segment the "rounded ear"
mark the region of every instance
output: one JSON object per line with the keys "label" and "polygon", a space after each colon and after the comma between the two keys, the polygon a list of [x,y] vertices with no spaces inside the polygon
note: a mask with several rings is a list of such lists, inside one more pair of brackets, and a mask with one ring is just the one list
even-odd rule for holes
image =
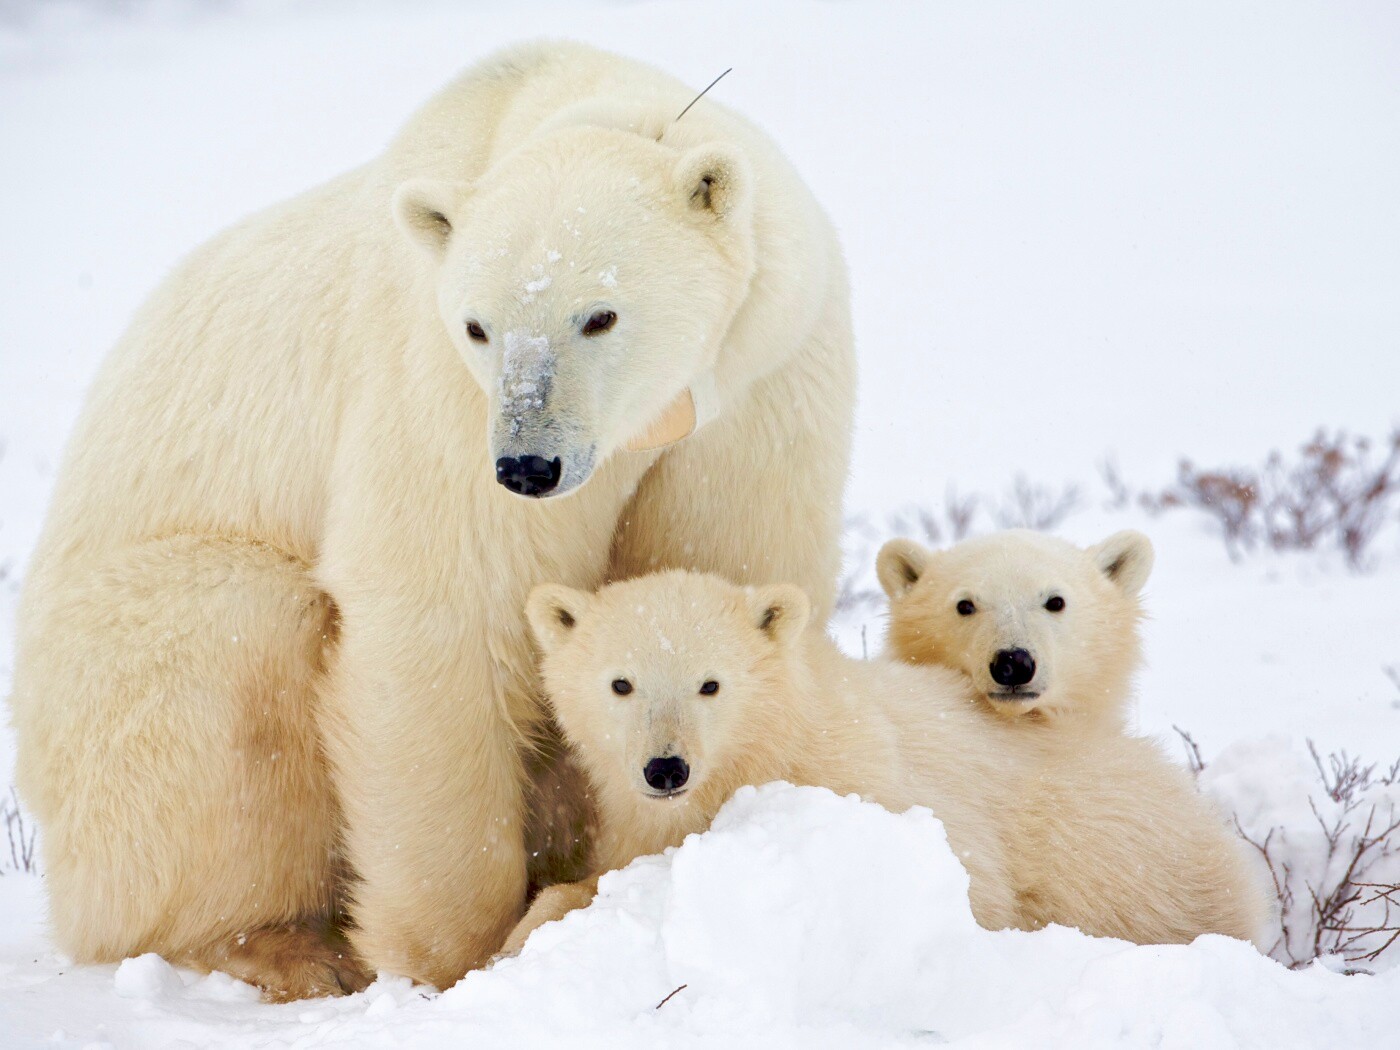
{"label": "rounded ear", "polygon": [[592,602],[592,594],[559,584],[545,584],[534,587],[527,600],[526,614],[541,651],[548,652],[564,642],[576,628]]}
{"label": "rounded ear", "polygon": [[1088,552],[1104,575],[1129,595],[1136,596],[1145,584],[1151,572],[1155,558],[1153,547],[1147,536],[1135,530],[1123,530],[1112,535],[1097,545],[1088,548]]}
{"label": "rounded ear", "polygon": [[747,215],[750,207],[751,183],[746,160],[741,153],[730,145],[716,143],[693,148],[682,155],[674,170],[675,185],[693,211],[726,222],[737,221]]}
{"label": "rounded ear", "polygon": [[440,257],[444,251],[452,232],[451,214],[456,195],[449,184],[429,179],[412,179],[399,186],[392,197],[392,211],[397,226],[409,239],[434,257]]}
{"label": "rounded ear", "polygon": [[777,584],[752,589],[749,596],[749,610],[754,625],[775,643],[786,645],[798,637],[808,621],[810,610],[809,598],[801,588],[790,584]]}
{"label": "rounded ear", "polygon": [[933,553],[913,540],[902,538],[896,538],[885,543],[878,553],[876,570],[879,581],[887,596],[892,600],[903,597],[924,574]]}

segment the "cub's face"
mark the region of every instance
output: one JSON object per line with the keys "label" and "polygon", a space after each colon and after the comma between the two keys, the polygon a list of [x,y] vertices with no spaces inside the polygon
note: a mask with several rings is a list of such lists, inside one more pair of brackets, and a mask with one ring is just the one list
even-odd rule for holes
{"label": "cub's face", "polygon": [[747,590],[707,575],[670,572],[607,586],[595,595],[557,585],[538,586],[530,596],[526,612],[543,654],[542,676],[560,726],[595,783],[666,806],[701,786],[733,760],[791,652],[793,640],[806,621],[809,603],[801,590],[786,584]]}
{"label": "cub's face", "polygon": [[887,543],[878,555],[877,574],[891,602],[889,644],[895,655],[911,662],[944,665],[967,673],[980,695],[1000,714],[1014,716],[1035,712],[1092,711],[1121,704],[1140,658],[1137,627],[1141,614],[1138,596],[1154,562],[1151,544],[1143,534],[1126,530],[1085,551],[1058,539],[1023,530],[1013,530],[965,542],[937,553],[904,538]]}
{"label": "cub's face", "polygon": [[425,249],[437,272],[439,312],[460,357],[489,400],[489,468],[509,491],[534,498],[564,495],[581,486],[610,454],[640,437],[655,422],[691,405],[688,391],[714,367],[720,343],[746,293],[753,266],[748,177],[741,157],[723,145],[680,151],[636,134],[598,126],[561,130],[501,160],[471,188],[417,180],[400,187],[394,202],[397,223]]}

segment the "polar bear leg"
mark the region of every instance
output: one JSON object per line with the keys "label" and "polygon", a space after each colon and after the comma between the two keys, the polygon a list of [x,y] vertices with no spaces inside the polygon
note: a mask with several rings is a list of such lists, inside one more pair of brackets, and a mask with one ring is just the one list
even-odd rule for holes
{"label": "polar bear leg", "polygon": [[[335,893],[335,806],[314,725],[315,692],[325,647],[336,631],[334,609],[298,560],[263,543],[218,537],[181,536],[133,545],[98,561],[53,570],[21,626],[25,655],[14,683],[20,791],[38,816],[54,931],[60,946],[81,961],[112,961],[148,950],[207,969],[232,960],[240,975],[275,994],[339,991],[342,980],[307,981],[293,947],[311,939],[280,928],[329,914]],[[280,948],[260,952],[265,932]]]}
{"label": "polar bear leg", "polygon": [[169,961],[204,971],[221,971],[262,988],[265,1000],[276,1003],[360,991],[370,984],[372,976],[359,961],[347,939],[334,933],[324,921],[307,921],[260,927],[212,940],[183,955],[172,955]]}
{"label": "polar bear leg", "polygon": [[533,932],[546,923],[560,920],[575,910],[588,907],[597,894],[599,877],[595,875],[580,882],[556,884],[543,889],[535,898],[526,914],[511,932],[498,954],[498,958],[512,957],[519,954],[525,943]]}
{"label": "polar bear leg", "polygon": [[1261,937],[1269,912],[1264,883],[1248,849],[1207,801],[1197,793],[1184,770],[1170,764],[1148,740],[1110,738],[1084,747],[1067,748],[1052,761],[1023,812],[1028,825],[1018,861],[1024,891],[1022,904],[1030,929],[1050,923],[1075,926],[1092,935],[1117,937],[1138,943],[1185,943],[1210,932],[1252,941]]}
{"label": "polar bear leg", "polygon": [[350,891],[351,939],[362,959],[375,970],[403,975],[444,989],[492,958],[524,910],[528,879],[525,849],[524,730],[511,717],[510,683],[517,678],[478,628],[469,609],[377,593],[370,599],[348,595],[338,649],[324,693],[324,737],[345,819],[345,850],[356,879]]}

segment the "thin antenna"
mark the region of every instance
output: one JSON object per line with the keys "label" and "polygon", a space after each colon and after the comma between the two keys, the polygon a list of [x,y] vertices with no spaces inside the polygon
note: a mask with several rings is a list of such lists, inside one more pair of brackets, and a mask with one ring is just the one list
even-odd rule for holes
{"label": "thin antenna", "polygon": [[678,115],[673,122],[679,121],[689,110],[725,76],[732,71],[732,66],[723,72],[718,76],[691,101]]}

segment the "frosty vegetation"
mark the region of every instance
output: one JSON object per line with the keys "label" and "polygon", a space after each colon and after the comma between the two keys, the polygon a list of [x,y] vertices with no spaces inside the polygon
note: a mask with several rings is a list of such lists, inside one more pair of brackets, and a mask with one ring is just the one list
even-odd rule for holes
{"label": "frosty vegetation", "polygon": [[[1298,778],[1277,767],[1281,755],[1268,755],[1269,742],[1228,749],[1221,757],[1227,768],[1219,772],[1202,760],[1200,749],[1188,732],[1178,729],[1185,743],[1188,763],[1202,788],[1230,809],[1239,835],[1259,852],[1272,880],[1279,906],[1270,957],[1294,969],[1318,959],[1346,971],[1368,971],[1399,954],[1400,930],[1400,758],[1385,768],[1338,751],[1323,758],[1309,740],[1313,777],[1305,792],[1306,807],[1299,807]],[[1259,797],[1246,765],[1261,769],[1274,768],[1277,775],[1274,798]]]}
{"label": "frosty vegetation", "polygon": [[[1353,568],[1367,568],[1370,547],[1386,526],[1400,520],[1400,430],[1399,426],[1383,441],[1320,429],[1293,459],[1274,451],[1260,467],[1222,466],[1202,469],[1184,458],[1179,464],[1176,482],[1157,492],[1139,493],[1135,500],[1149,512],[1160,513],[1185,508],[1203,512],[1215,520],[1232,558],[1257,549],[1309,551],[1323,549],[1341,550]],[[1131,490],[1110,463],[1103,468],[1104,478],[1120,507],[1135,499]]]}
{"label": "frosty vegetation", "polygon": [[37,839],[35,826],[26,818],[19,804],[16,790],[12,787],[8,795],[0,800],[0,820],[4,824],[7,840],[8,854],[0,854],[0,874],[11,873],[37,873],[36,851]]}
{"label": "frosty vegetation", "polygon": [[[1134,488],[1110,459],[1101,466],[1106,509],[1121,510],[1136,505],[1154,516],[1189,510],[1205,516],[1221,537],[1233,561],[1258,550],[1323,552],[1340,551],[1353,570],[1371,569],[1377,541],[1388,533],[1400,533],[1400,429],[1398,425],[1384,441],[1321,429],[1291,457],[1274,450],[1261,466],[1219,466],[1202,469],[1186,458],[1180,461],[1176,481],[1161,488]],[[878,547],[891,537],[906,536],[936,548],[994,528],[1025,528],[1051,532],[1089,501],[1076,484],[1049,485],[1018,476],[1003,494],[963,494],[950,485],[941,504],[909,507],[880,521],[861,513],[847,519],[846,547],[850,569],[841,582],[837,607],[842,612],[877,606],[883,599],[870,570]],[[1400,683],[1399,664],[1391,676]]]}

